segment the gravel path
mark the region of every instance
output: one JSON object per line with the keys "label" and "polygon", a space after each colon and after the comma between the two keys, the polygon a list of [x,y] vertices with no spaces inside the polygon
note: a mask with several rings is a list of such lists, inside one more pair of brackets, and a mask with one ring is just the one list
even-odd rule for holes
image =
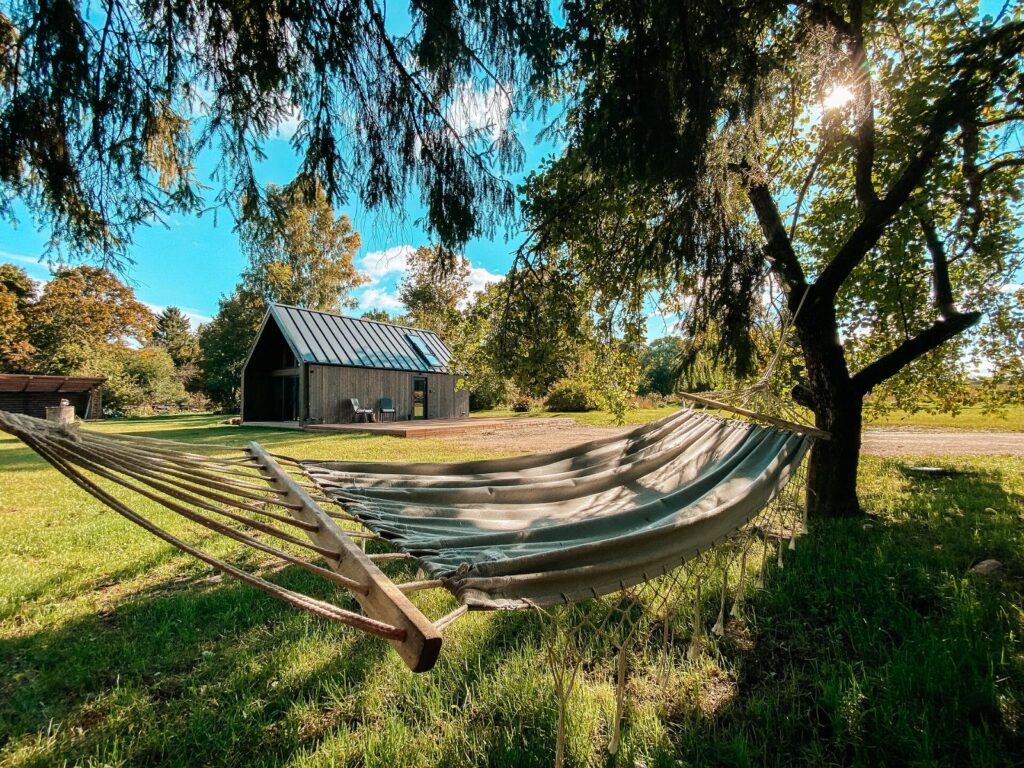
{"label": "gravel path", "polygon": [[[869,428],[864,432],[863,453],[886,456],[899,455],[1004,455],[1024,456],[1024,433],[991,431],[939,430],[912,428],[887,429]],[[531,418],[496,428],[446,438],[464,446],[513,453],[528,453],[553,451],[609,435],[624,433],[632,427],[598,427],[579,424],[572,419],[552,418]]]}

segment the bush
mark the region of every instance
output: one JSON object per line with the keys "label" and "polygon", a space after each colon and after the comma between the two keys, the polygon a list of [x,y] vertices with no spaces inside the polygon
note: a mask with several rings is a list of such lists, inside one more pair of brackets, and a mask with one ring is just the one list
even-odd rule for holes
{"label": "bush", "polygon": [[79,373],[106,376],[108,381],[103,385],[103,399],[105,410],[123,413],[145,413],[155,405],[181,406],[188,402],[189,397],[177,376],[173,361],[164,348],[156,347],[134,349],[123,347],[111,347],[96,351],[92,359],[85,364]]}
{"label": "bush", "polygon": [[588,383],[579,379],[567,379],[556,381],[546,397],[545,408],[550,411],[577,412],[593,411],[599,409],[599,402],[593,387]]}
{"label": "bush", "polygon": [[524,394],[517,394],[510,402],[510,408],[513,412],[520,413],[524,413],[529,411],[533,404],[532,398]]}

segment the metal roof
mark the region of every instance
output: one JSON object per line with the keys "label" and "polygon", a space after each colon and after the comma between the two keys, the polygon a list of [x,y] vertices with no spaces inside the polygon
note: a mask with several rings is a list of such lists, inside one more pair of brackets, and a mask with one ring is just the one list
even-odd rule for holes
{"label": "metal roof", "polygon": [[[426,330],[349,317],[327,312],[274,303],[270,305],[264,324],[272,317],[299,360],[307,363],[421,372],[451,373],[448,367],[452,354],[436,334]],[[425,346],[440,362],[432,367],[417,350],[409,337],[419,337]]]}
{"label": "metal roof", "polygon": [[89,391],[101,385],[106,381],[106,377],[64,376],[28,374],[0,374],[0,392],[12,393],[76,393]]}

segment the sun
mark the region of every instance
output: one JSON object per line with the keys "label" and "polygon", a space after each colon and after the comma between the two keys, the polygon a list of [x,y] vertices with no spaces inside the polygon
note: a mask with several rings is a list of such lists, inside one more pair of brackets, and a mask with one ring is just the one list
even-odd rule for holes
{"label": "sun", "polygon": [[823,101],[823,106],[825,110],[837,109],[844,106],[854,98],[854,94],[850,88],[844,85],[839,85],[832,88],[832,89]]}

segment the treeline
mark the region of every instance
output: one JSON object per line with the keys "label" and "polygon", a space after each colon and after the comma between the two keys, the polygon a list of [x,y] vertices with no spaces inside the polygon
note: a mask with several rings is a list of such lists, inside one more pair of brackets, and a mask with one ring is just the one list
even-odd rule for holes
{"label": "treeline", "polygon": [[[136,412],[160,406],[237,410],[243,363],[271,301],[342,313],[356,308],[352,291],[369,281],[353,264],[361,239],[346,216],[335,214],[320,188],[295,184],[268,188],[265,212],[241,222],[238,233],[248,263],[232,293],[222,297],[215,317],[194,331],[184,313],[172,306],[156,314],[136,298],[133,291],[108,270],[87,266],[62,269],[41,286],[15,265],[0,265],[0,371],[107,376],[104,404],[113,411]],[[599,323],[586,287],[553,275],[512,285],[507,278],[472,292],[470,263],[462,255],[433,246],[419,248],[409,255],[397,293],[404,311],[393,314],[378,310],[363,313],[363,318],[430,329],[438,333],[454,351],[456,368],[464,373],[473,410],[504,407],[520,409],[544,405],[556,410],[622,409],[627,398],[639,392],[663,395],[673,392],[680,341],[669,337],[645,346],[641,327],[617,328]]]}

